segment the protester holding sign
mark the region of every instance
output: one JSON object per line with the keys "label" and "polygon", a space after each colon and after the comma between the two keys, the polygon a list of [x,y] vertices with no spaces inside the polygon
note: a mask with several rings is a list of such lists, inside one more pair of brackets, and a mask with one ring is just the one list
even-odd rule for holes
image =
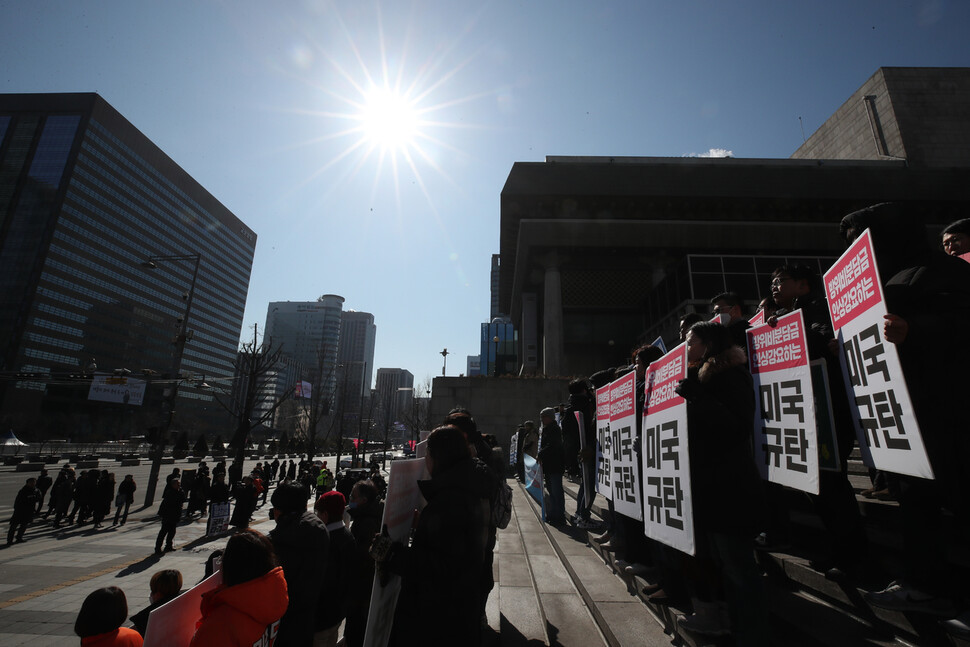
{"label": "protester holding sign", "polygon": [[488,511],[476,486],[475,468],[464,435],[454,426],[437,427],[428,437],[426,462],[432,479],[417,483],[428,504],[420,514],[411,547],[395,542],[385,554],[372,548],[371,553],[385,569],[402,577],[402,583],[391,644],[410,645],[417,641],[427,646],[478,645],[481,637],[480,578],[486,543]]}
{"label": "protester holding sign", "polygon": [[[903,555],[905,574],[881,592],[867,595],[868,602],[881,607],[952,616],[959,585],[947,566],[941,505],[951,509],[960,524],[967,524],[970,499],[965,462],[970,453],[970,436],[966,432],[966,415],[954,400],[954,395],[970,393],[970,344],[970,265],[956,257],[944,254],[928,246],[925,228],[902,204],[883,203],[849,214],[843,219],[839,230],[850,245],[868,229],[888,313],[874,336],[895,346],[906,383],[898,385],[908,392],[917,425],[907,425],[896,406],[879,417],[895,423],[893,439],[907,439],[918,428],[935,480],[900,474],[900,502],[904,544]],[[866,364],[866,372],[880,358],[870,352]]]}
{"label": "protester holding sign", "polygon": [[[716,566],[728,605],[731,631],[740,645],[767,645],[767,613],[764,583],[753,557],[751,542],[759,527],[763,503],[762,483],[752,454],[751,436],[754,425],[755,402],[751,376],[746,367],[747,359],[743,349],[733,345],[731,335],[727,328],[716,322],[701,322],[692,326],[687,336],[688,377],[678,385],[676,392],[687,400],[689,448],[697,557],[702,564],[706,554]],[[717,582],[707,582],[708,590],[704,590],[705,582],[695,579],[695,613],[685,620],[685,627],[714,634],[726,633],[721,611],[713,601]]]}

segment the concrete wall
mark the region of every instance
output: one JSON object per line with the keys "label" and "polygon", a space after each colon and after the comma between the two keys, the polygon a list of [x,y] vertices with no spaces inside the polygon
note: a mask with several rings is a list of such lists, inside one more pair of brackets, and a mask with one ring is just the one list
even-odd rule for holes
{"label": "concrete wall", "polygon": [[568,402],[568,378],[466,377],[438,377],[433,380],[431,408],[432,429],[443,419],[454,406],[463,406],[471,412],[481,432],[495,435],[502,446],[508,449],[508,441],[523,421],[532,420],[539,424],[539,411],[545,407]]}

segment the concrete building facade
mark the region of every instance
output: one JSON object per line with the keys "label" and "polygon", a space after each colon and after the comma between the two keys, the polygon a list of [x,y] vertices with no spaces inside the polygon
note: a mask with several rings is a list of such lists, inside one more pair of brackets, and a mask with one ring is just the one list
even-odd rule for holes
{"label": "concrete building facade", "polygon": [[[958,139],[970,130],[966,100],[970,78],[966,69],[882,70],[857,94],[874,97],[889,155],[872,155],[872,142],[858,134],[866,115],[836,115],[790,159],[611,158],[547,157],[545,162],[514,164],[501,194],[499,309],[508,313],[519,334],[519,375],[577,376],[629,362],[633,346],[662,334],[669,344],[676,342],[676,321],[684,312],[709,309],[708,302],[720,289],[737,291],[751,304],[768,290],[763,279],[770,266],[785,259],[822,265],[842,252],[837,224],[844,214],[878,202],[901,201],[927,224],[928,234],[969,212],[970,162],[943,141],[946,131]],[[904,78],[908,88],[941,87],[954,104],[937,106],[932,97],[923,101],[916,90],[893,94],[901,85]],[[842,128],[858,142],[831,150],[839,159],[808,159],[809,150],[828,155],[827,141],[840,141]],[[886,117],[895,113],[903,148],[897,147]],[[921,109],[936,126],[919,128]],[[719,275],[720,284],[704,279],[701,274]],[[905,150],[912,159],[896,155]]]}

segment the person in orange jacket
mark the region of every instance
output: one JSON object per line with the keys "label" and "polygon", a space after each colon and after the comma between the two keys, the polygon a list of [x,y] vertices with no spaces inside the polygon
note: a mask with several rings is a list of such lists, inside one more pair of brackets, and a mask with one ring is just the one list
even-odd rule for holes
{"label": "person in orange jacket", "polygon": [[280,620],[288,607],[288,595],[282,568],[278,565],[271,541],[265,535],[253,530],[244,530],[232,536],[227,543],[222,560],[223,584],[202,596],[201,608],[202,616],[189,647],[250,647],[255,644],[272,647],[275,642]]}
{"label": "person in orange jacket", "polygon": [[128,613],[126,596],[120,588],[112,586],[95,590],[85,598],[75,623],[74,631],[81,638],[81,647],[142,647],[143,643],[141,635],[135,630],[121,626],[125,621]]}

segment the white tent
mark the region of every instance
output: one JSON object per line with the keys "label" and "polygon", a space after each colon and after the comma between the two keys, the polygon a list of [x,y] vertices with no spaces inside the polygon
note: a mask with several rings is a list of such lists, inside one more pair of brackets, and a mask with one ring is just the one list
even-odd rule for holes
{"label": "white tent", "polygon": [[19,440],[14,433],[12,429],[10,429],[5,432],[0,432],[0,454],[6,454],[8,446],[16,448],[14,453],[18,453],[20,448],[27,446],[27,444]]}

